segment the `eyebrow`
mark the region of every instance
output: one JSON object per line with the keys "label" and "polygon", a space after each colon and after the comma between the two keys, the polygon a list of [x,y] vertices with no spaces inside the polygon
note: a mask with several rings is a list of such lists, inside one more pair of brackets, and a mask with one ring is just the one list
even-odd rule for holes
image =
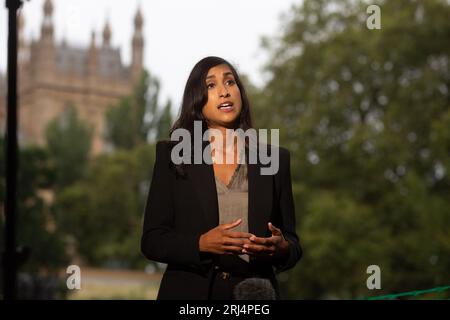
{"label": "eyebrow", "polygon": [[[223,73],[223,76],[233,75],[233,73],[231,72],[227,72]],[[209,75],[211,76],[207,76],[206,79],[213,78],[215,78],[215,75]]]}

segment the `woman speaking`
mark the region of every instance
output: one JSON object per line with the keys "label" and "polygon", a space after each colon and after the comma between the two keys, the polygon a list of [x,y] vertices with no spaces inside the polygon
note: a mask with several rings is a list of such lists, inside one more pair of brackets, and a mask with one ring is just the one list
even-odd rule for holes
{"label": "woman speaking", "polygon": [[[269,280],[279,299],[279,290],[275,274],[293,267],[301,257],[302,252],[296,232],[295,214],[291,184],[289,151],[283,148],[271,146],[272,156],[278,157],[279,167],[270,174],[262,174],[263,164],[260,160],[250,162],[252,149],[248,141],[241,144],[228,132],[239,129],[245,132],[252,129],[249,101],[242,83],[234,67],[224,59],[217,57],[206,57],[195,65],[188,78],[184,92],[180,115],[171,129],[171,138],[182,133],[189,133],[191,138],[181,157],[190,161],[179,162],[177,141],[158,141],[156,148],[156,160],[145,210],[141,246],[142,253],[149,259],[167,264],[158,293],[158,299],[215,299],[226,300],[233,299],[233,291],[236,285],[249,278],[261,278]],[[196,145],[201,145],[201,161],[193,161]],[[195,140],[195,131],[200,123],[202,133],[200,142]],[[261,146],[258,139],[256,154]]]}

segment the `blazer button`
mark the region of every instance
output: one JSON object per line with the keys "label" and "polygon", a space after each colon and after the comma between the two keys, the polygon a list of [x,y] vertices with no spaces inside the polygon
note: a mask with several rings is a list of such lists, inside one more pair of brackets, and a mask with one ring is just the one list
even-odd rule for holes
{"label": "blazer button", "polygon": [[219,269],[219,266],[214,266],[214,269],[217,270]]}

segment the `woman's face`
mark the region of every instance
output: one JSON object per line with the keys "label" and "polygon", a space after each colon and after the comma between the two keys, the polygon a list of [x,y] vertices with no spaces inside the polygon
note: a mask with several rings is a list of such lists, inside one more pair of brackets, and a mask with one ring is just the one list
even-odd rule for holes
{"label": "woman's face", "polygon": [[242,107],[242,103],[240,91],[233,74],[229,66],[225,64],[222,64],[209,69],[206,79],[206,84],[208,92],[208,99],[202,111],[203,115],[207,120],[210,127],[220,127],[233,128],[233,125],[240,114]]}

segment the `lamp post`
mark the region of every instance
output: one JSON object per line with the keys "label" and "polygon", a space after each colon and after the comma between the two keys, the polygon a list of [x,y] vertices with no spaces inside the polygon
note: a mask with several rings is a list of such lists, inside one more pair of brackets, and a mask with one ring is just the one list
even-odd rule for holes
{"label": "lamp post", "polygon": [[16,194],[18,158],[17,127],[17,12],[22,4],[22,0],[6,0],[6,6],[8,10],[8,51],[7,66],[8,82],[7,105],[6,150],[6,187],[5,210],[5,250],[2,261],[3,263],[3,294],[5,300],[15,300],[17,291],[17,264],[16,241]]}

